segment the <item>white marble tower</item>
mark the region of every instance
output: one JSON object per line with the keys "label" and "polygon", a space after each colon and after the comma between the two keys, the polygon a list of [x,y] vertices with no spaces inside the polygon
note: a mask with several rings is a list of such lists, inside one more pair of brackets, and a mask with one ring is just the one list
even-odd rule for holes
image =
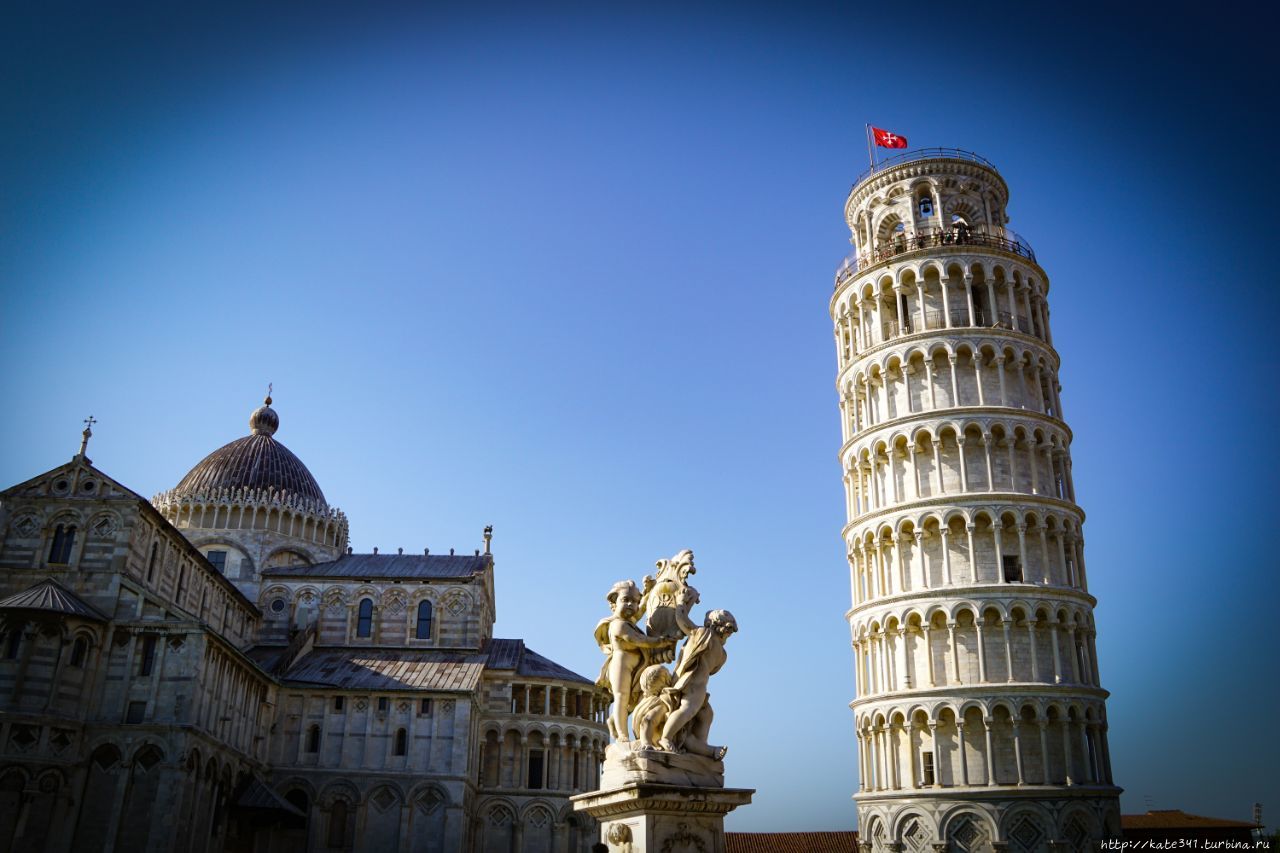
{"label": "white marble tower", "polygon": [[848,523],[843,530],[851,573],[852,607],[847,614],[856,658],[855,718],[860,774],[857,808],[863,853],[1058,853],[1087,850],[1119,832],[1118,789],[1111,778],[1104,699],[1094,651],[1093,597],[1089,594],[1081,533],[1084,513],[1075,503],[1067,428],[1059,396],[1058,360],[1049,326],[1048,280],[1027,243],[1005,227],[1008,187],[991,163],[967,151],[931,148],[891,157],[857,180],[844,207],[855,250],[838,272],[830,307],[835,330]]}

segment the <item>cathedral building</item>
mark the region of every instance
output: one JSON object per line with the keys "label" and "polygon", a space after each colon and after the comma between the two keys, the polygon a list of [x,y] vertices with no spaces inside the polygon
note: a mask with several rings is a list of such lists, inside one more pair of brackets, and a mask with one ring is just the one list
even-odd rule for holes
{"label": "cathedral building", "polygon": [[1008,187],[991,163],[966,151],[932,149],[889,158],[861,177],[849,193],[844,213],[857,250],[837,273],[830,309],[835,328],[847,521],[843,530],[853,595],[848,617],[856,659],[857,694],[853,703],[860,764],[859,827],[863,853],[1085,852],[1103,838],[1120,836],[1118,794],[1110,770],[1105,702],[1094,645],[1094,604],[1083,554],[1083,510],[1076,504],[1070,457],[1071,432],[1064,418],[1048,305],[1049,280],[1028,244],[1007,228]]}
{"label": "cathedral building", "polygon": [[90,428],[73,460],[0,493],[0,851],[85,851],[440,851],[444,853],[586,853],[597,836],[595,824],[571,810],[570,795],[597,787],[608,699],[593,682],[536,653],[521,640],[493,638],[495,571],[489,527],[475,553],[353,553],[346,516],[330,504],[306,466],[275,437],[280,422],[269,399],[250,416],[250,433],[209,454],[173,488],[148,501],[94,466],[86,454]]}

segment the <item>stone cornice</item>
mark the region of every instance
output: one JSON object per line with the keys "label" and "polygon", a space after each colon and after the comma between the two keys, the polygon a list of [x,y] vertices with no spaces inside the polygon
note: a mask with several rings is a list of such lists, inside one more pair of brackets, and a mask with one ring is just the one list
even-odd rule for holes
{"label": "stone cornice", "polygon": [[870,709],[888,710],[940,700],[953,703],[958,707],[972,700],[977,700],[991,705],[1005,699],[1041,698],[1046,700],[1077,699],[1102,703],[1110,696],[1109,691],[1097,686],[1078,684],[1051,684],[1043,682],[988,682],[935,688],[923,688],[883,693],[853,700],[848,706],[857,713],[866,713]]}
{"label": "stone cornice", "polygon": [[943,495],[933,498],[902,502],[890,508],[880,509],[857,516],[849,521],[842,529],[842,536],[846,537],[859,526],[882,517],[887,521],[905,514],[915,513],[917,517],[931,510],[957,508],[1025,510],[1027,505],[1058,508],[1069,512],[1078,518],[1078,524],[1082,525],[1086,518],[1084,510],[1072,502],[1046,496],[1014,492],[972,492]]}
{"label": "stone cornice", "polygon": [[944,268],[954,262],[967,267],[984,256],[992,256],[1022,264],[1031,269],[1043,286],[1043,294],[1046,299],[1050,289],[1049,275],[1038,262],[1023,255],[994,246],[974,244],[945,245],[909,249],[860,268],[854,274],[848,275],[841,280],[841,270],[837,269],[835,285],[828,309],[834,320],[834,307],[844,293],[851,288],[862,288],[864,276],[881,273],[887,268],[910,261],[914,264],[942,258]]}
{"label": "stone cornice", "polygon": [[751,802],[754,789],[712,788],[695,788],[686,786],[639,783],[615,789],[585,793],[570,797],[576,811],[587,811],[598,820],[619,815],[629,815],[638,813],[676,815],[701,814],[723,815],[740,806]]}
{"label": "stone cornice", "polygon": [[896,789],[877,792],[862,792],[854,794],[854,799],[861,804],[889,802],[898,802],[918,806],[926,800],[957,801],[969,801],[986,804],[1005,799],[1032,800],[1042,802],[1071,799],[1116,798],[1123,790],[1113,785],[1075,782],[1071,785],[1046,785],[1031,783],[1017,785],[1005,783],[992,786],[948,786]]}
{"label": "stone cornice", "polygon": [[1054,366],[1055,373],[1060,368],[1061,358],[1054,348],[1040,338],[1025,332],[1001,327],[953,327],[940,329],[928,329],[904,335],[874,345],[858,353],[838,374],[837,387],[845,375],[874,362],[874,357],[897,347],[911,348],[911,345],[922,344],[930,345],[936,342],[950,344],[952,349],[962,344],[972,345],[987,341],[994,342],[999,339],[1007,339],[1030,345],[1045,352]]}
{"label": "stone cornice", "polygon": [[[886,615],[897,615],[895,610],[918,601],[936,603],[945,601],[954,602],[971,602],[977,604],[994,600],[1006,601],[1026,601],[1047,597],[1066,600],[1076,604],[1085,603],[1090,608],[1096,607],[1097,601],[1092,595],[1073,587],[1054,585],[1010,582],[922,589],[880,597],[856,606],[845,612],[846,620],[863,617],[883,607]],[[932,608],[922,608],[926,611]]]}
{"label": "stone cornice", "polygon": [[1073,434],[1069,426],[1062,420],[1033,410],[1006,406],[960,406],[921,412],[914,412],[879,423],[854,434],[841,446],[838,458],[843,461],[847,453],[860,443],[876,437],[878,432],[885,431],[891,434],[905,425],[916,424],[936,427],[931,431],[936,432],[938,428],[957,422],[963,423],[976,419],[989,418],[993,420],[1008,419],[1011,415],[1015,419],[1025,419],[1049,425],[1065,433],[1069,444],[1073,439]]}
{"label": "stone cornice", "polygon": [[261,489],[239,489],[217,489],[211,492],[179,493],[175,490],[167,490],[159,493],[151,499],[152,505],[161,510],[190,506],[248,506],[284,509],[346,523],[346,515],[340,510],[313,499],[285,491]]}

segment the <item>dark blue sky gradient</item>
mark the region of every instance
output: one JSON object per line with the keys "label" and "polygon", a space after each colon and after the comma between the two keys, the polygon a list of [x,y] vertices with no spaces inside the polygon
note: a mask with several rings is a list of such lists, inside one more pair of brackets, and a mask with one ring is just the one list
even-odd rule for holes
{"label": "dark blue sky gradient", "polygon": [[525,636],[538,651],[592,676],[600,663],[590,635],[609,585],[688,545],[697,551],[704,605],[733,609],[743,627],[715,687],[718,737],[729,743],[728,784],[760,789],[729,827],[745,830],[832,829],[853,826],[852,658],[842,614],[848,605],[829,299],[834,269],[849,249],[842,202],[866,162],[864,122],[905,133],[914,145],[971,148],[996,163],[1011,187],[1011,225],[1033,245],[1050,278],[1052,318],[1085,531],[1115,769],[1127,813],[1153,806],[1245,819],[1254,800],[1280,810],[1277,744],[1256,716],[1280,705],[1272,609],[1278,593],[1270,507],[1276,486],[1275,271],[1264,259],[1276,232],[1270,56],[1261,22],[1207,8],[895,4],[855,6],[431,6],[339,4],[8,8],[0,36],[0,354],[10,415],[0,426],[0,484],[15,483],[66,460],[90,411],[102,421],[90,453],[101,468],[146,495],[170,487],[207,452],[239,435],[269,380],[275,383],[282,438],[351,518],[356,548],[475,548],[484,523],[496,524],[500,636]]}

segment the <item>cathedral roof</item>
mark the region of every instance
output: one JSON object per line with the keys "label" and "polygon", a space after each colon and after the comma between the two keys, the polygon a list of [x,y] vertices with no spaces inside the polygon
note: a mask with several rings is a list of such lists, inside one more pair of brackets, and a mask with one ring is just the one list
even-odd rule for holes
{"label": "cathedral roof", "polygon": [[490,669],[505,670],[514,670],[517,676],[553,679],[591,684],[590,680],[529,649],[521,639],[501,639],[495,638],[490,640],[487,647],[488,655],[487,665]]}
{"label": "cathedral roof", "polygon": [[415,649],[391,649],[375,647],[316,649],[303,656],[284,673],[283,679],[288,682],[345,689],[377,691],[418,690],[472,691],[478,683],[486,661],[482,654]]}
{"label": "cathedral roof", "polygon": [[298,565],[269,568],[262,572],[263,576],[282,577],[389,579],[409,578],[432,579],[446,579],[469,578],[484,571],[492,562],[491,555],[413,554],[345,554],[335,560],[307,566]]}
{"label": "cathedral roof", "polygon": [[25,590],[0,600],[0,610],[31,610],[51,612],[98,621],[108,621],[106,616],[52,578],[48,578]]}
{"label": "cathedral roof", "polygon": [[263,405],[252,413],[249,422],[251,434],[230,442],[207,456],[187,473],[171,493],[175,497],[218,494],[224,491],[245,490],[261,490],[278,493],[283,497],[295,496],[324,509],[329,508],[318,483],[302,461],[273,437],[279,425],[279,417],[270,405],[272,401],[269,395]]}

